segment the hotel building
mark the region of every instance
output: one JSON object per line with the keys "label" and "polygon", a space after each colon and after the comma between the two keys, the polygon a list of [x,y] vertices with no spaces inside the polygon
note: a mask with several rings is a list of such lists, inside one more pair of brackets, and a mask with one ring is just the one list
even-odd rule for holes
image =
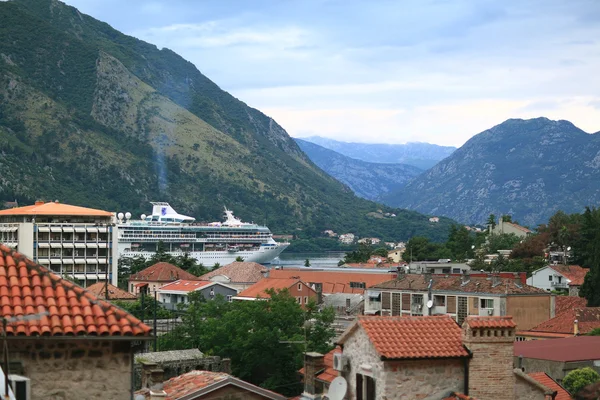
{"label": "hotel building", "polygon": [[14,249],[61,276],[75,279],[84,287],[108,280],[112,285],[117,285],[117,265],[118,261],[117,230],[114,214],[110,212],[58,203],[58,202],[37,202],[33,205],[3,210],[0,210],[0,242]]}

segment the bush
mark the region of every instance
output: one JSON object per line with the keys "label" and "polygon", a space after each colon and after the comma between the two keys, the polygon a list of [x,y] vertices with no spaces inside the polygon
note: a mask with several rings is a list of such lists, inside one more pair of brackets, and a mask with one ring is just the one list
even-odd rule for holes
{"label": "bush", "polygon": [[568,373],[563,380],[562,383],[566,390],[568,390],[571,394],[575,394],[585,387],[598,381],[600,381],[600,375],[593,369],[589,367],[580,369],[574,370]]}

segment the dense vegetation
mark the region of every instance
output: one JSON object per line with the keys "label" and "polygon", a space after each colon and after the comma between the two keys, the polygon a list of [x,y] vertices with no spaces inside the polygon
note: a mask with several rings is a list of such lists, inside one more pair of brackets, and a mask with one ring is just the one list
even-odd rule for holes
{"label": "dense vegetation", "polygon": [[594,369],[589,367],[577,369],[571,371],[567,373],[562,382],[563,385],[568,392],[575,395],[579,392],[585,387],[594,383],[600,381],[600,376]]}
{"label": "dense vegetation", "polygon": [[199,293],[190,294],[190,302],[183,317],[183,323],[169,333],[159,337],[158,350],[168,350],[198,348],[204,353],[231,358],[232,373],[239,378],[286,395],[298,395],[301,391],[301,385],[297,371],[302,367],[303,361],[302,354],[306,351],[328,352],[331,348],[335,332],[332,327],[334,313],[332,309],[325,309],[318,312],[315,304],[310,304],[305,311],[286,290],[279,292],[270,291],[270,301],[241,301],[227,302],[220,296],[213,300],[206,302]]}
{"label": "dense vegetation", "polygon": [[[3,171],[0,200],[16,200],[25,205],[39,199],[53,200],[116,211],[131,211],[135,216],[148,211],[148,201],[169,201],[177,209],[202,221],[219,219],[224,203],[243,219],[267,224],[277,233],[304,233],[307,237],[326,229],[403,240],[420,234],[438,242],[445,237],[451,221],[443,218],[438,224],[431,224],[419,213],[384,207],[355,197],[350,189],[330,177],[314,165],[276,122],[225,92],[198,71],[196,67],[168,49],[162,49],[123,34],[63,3],[47,0],[17,0],[0,4],[0,167]],[[398,215],[396,219],[379,218],[378,208]]]}

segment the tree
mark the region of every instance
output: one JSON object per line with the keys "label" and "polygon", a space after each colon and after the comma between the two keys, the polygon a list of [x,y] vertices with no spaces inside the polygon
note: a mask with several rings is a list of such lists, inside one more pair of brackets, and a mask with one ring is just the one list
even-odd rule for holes
{"label": "tree", "polygon": [[451,228],[446,246],[450,251],[452,255],[452,259],[459,261],[465,260],[473,257],[474,253],[473,249],[474,245],[474,239],[470,232],[463,226],[458,227],[454,225]]}
{"label": "tree", "polygon": [[215,263],[211,271],[214,271],[218,269],[219,267],[220,269],[220,263]]}
{"label": "tree", "polygon": [[242,262],[244,261],[243,257],[239,256],[237,256],[235,260],[237,262]]}
{"label": "tree", "polygon": [[593,369],[589,367],[584,367],[586,368],[577,369],[570,372],[563,379],[562,383],[566,390],[570,392],[571,394],[575,394],[585,387],[596,382],[600,381],[600,375]]}
{"label": "tree", "polygon": [[515,245],[521,241],[519,237],[512,233],[510,234],[494,234],[488,235],[487,250],[488,253],[495,253],[499,250],[511,250]]}
{"label": "tree", "polygon": [[586,298],[588,302],[587,307],[594,307],[600,306],[600,209],[594,209],[586,208],[583,217],[580,246],[580,256],[583,262],[581,266],[590,268],[590,270],[586,275],[580,291],[580,296]]}
{"label": "tree", "polygon": [[594,329],[587,334],[587,336],[600,336],[600,328],[596,328]]}
{"label": "tree", "polygon": [[489,216],[486,224],[487,224],[489,228],[490,225],[493,230],[496,226],[496,217],[494,214],[490,214]]}
{"label": "tree", "polygon": [[306,267],[310,267],[311,265],[310,260],[308,259],[306,259],[304,263],[305,268]]}
{"label": "tree", "polygon": [[512,220],[512,216],[510,215],[502,215],[501,218],[502,222],[507,222],[511,223],[513,222]]}

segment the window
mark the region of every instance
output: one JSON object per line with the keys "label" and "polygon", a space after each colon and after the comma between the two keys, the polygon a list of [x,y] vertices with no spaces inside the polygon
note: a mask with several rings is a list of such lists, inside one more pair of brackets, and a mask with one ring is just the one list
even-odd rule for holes
{"label": "window", "polygon": [[549,276],[549,281],[552,281],[553,279],[552,275]]}
{"label": "window", "polygon": [[227,295],[226,297],[228,302],[232,302],[232,297],[234,296],[230,295]]}
{"label": "window", "polygon": [[492,309],[494,308],[493,302],[493,299],[480,299],[480,303],[481,307],[479,308]]}
{"label": "window", "polygon": [[442,268],[442,273],[445,274],[449,274],[451,270],[450,268]]}
{"label": "window", "polygon": [[350,287],[352,288],[356,288],[365,289],[366,287],[366,283],[364,282],[350,282]]}
{"label": "window", "polygon": [[436,296],[438,295],[434,296],[434,306],[439,307],[437,306],[444,307],[446,304],[446,297],[444,296]]}
{"label": "window", "polygon": [[366,375],[360,374],[356,374],[356,400],[376,400],[375,394],[376,394],[375,386],[375,382],[374,378]]}
{"label": "window", "polygon": [[308,296],[305,296],[304,299],[304,304],[308,304]]}
{"label": "window", "polygon": [[297,303],[300,304],[301,304],[301,299],[303,298],[299,297],[296,297]]}
{"label": "window", "polygon": [[302,283],[298,283],[298,291],[301,291],[302,289]]}

